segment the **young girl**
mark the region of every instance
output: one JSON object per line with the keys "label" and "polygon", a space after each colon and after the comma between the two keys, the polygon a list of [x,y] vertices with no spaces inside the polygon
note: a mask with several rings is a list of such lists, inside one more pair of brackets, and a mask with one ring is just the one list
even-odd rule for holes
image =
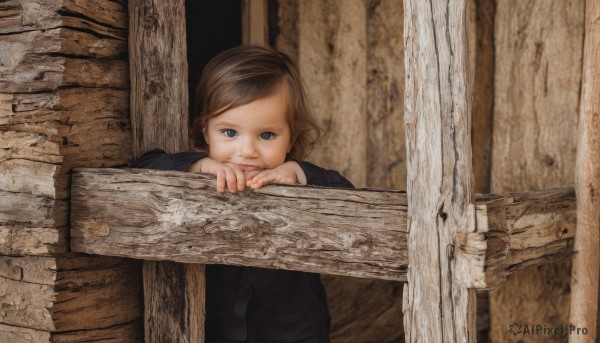
{"label": "young girl", "polygon": [[[157,149],[144,154],[133,167],[210,173],[217,176],[217,191],[239,192],[247,188],[256,189],[271,183],[296,184],[352,188],[352,184],[338,173],[301,161],[307,154],[318,136],[318,130],[311,113],[297,68],[286,55],[267,47],[246,45],[224,51],[212,59],[204,68],[197,90],[199,102],[197,117],[192,126],[192,132],[202,133],[196,151],[169,154]],[[284,342],[313,343],[329,342],[330,321],[325,293],[319,274],[282,270],[274,270],[239,266],[207,265],[206,342]]]}

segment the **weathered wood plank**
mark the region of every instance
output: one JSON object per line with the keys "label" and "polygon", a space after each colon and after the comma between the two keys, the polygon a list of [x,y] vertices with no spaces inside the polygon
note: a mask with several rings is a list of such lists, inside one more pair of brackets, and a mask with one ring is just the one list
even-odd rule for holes
{"label": "weathered wood plank", "polygon": [[[130,322],[140,317],[141,288],[135,281],[141,277],[139,270],[140,262],[118,258],[85,256],[69,254],[50,257],[16,257],[0,256],[0,304],[2,308],[0,315],[1,323],[49,331],[65,331],[104,328]],[[114,311],[117,304],[120,310]]]}
{"label": "weathered wood plank", "polygon": [[[551,190],[501,196],[487,196],[479,198],[476,205],[477,233],[464,237],[465,243],[459,246],[470,254],[477,252],[476,245],[485,241],[487,245],[483,275],[474,275],[470,287],[481,289],[493,289],[502,284],[509,275],[525,268],[568,259],[573,256],[573,246],[576,228],[575,203],[575,195],[572,188]],[[481,259],[474,258],[474,263],[480,263]]]}
{"label": "weathered wood plank", "polygon": [[404,72],[403,9],[401,2],[392,0],[387,1],[367,1],[368,10],[367,15],[367,44],[366,48],[368,73],[366,87],[368,127],[367,180],[368,187],[387,189],[406,189],[406,144],[403,121],[404,113]]}
{"label": "weathered wood plank", "polygon": [[[136,0],[129,2],[130,27],[129,42],[129,60],[131,68],[131,122],[133,130],[133,157],[137,158],[144,152],[154,148],[161,148],[169,153],[188,150],[188,80],[186,32],[185,1]],[[143,273],[144,282],[145,342],[158,342],[171,341],[192,343],[204,339],[204,295],[198,295],[200,286],[204,284],[204,267],[199,265],[180,266],[174,267],[172,262],[145,262]],[[172,277],[166,279],[160,271],[165,271],[170,269]],[[174,307],[173,303],[187,305]],[[170,297],[165,299],[164,295],[169,293]]]}
{"label": "weathered wood plank", "polygon": [[68,183],[68,175],[61,173],[61,166],[57,165],[20,159],[12,159],[10,160],[0,160],[0,170],[2,170],[2,174],[0,178],[0,190],[28,193],[39,196],[43,196],[55,199],[65,199],[68,195],[68,191],[66,187]]}
{"label": "weathered wood plank", "polygon": [[73,167],[84,166],[90,167],[123,165],[130,161],[130,154],[131,130],[129,120],[125,118],[99,118],[99,119],[80,122],[66,122],[52,121],[40,123],[24,124],[0,125],[0,129],[11,130],[0,133],[1,140],[0,145],[0,160],[19,159],[59,164],[62,171],[67,172]]}
{"label": "weathered wood plank", "polygon": [[131,158],[131,131],[128,116],[128,95],[126,91],[105,89],[95,91],[81,88],[60,89],[55,93],[15,94],[3,94],[0,98],[0,164],[3,168],[3,176],[0,180],[0,189],[15,192],[24,192],[56,199],[65,199],[69,193],[68,185],[69,181],[68,173],[71,168],[81,166],[115,166],[127,164]]}
{"label": "weathered wood plank", "polygon": [[0,342],[5,343],[40,343],[51,342],[51,333],[48,331],[38,330],[8,325],[0,323]]}
{"label": "weathered wood plank", "polygon": [[[209,176],[177,172],[164,172],[140,170],[87,169],[74,175],[72,189],[72,248],[78,251],[99,254],[113,254],[138,258],[200,263],[219,263],[300,270],[335,274],[403,280],[407,263],[405,251],[405,220],[402,212],[406,205],[404,194],[399,192],[358,191],[293,187],[270,187],[241,195],[216,193],[213,179]],[[131,192],[136,192],[136,201],[131,201]],[[120,210],[115,211],[116,203]]]}
{"label": "weathered wood plank", "polygon": [[600,200],[597,193],[600,189],[600,68],[597,58],[600,54],[600,4],[596,1],[585,1],[585,36],[583,62],[582,89],[580,110],[575,173],[575,187],[577,194],[577,209],[578,231],[575,241],[575,248],[576,254],[573,260],[573,265],[571,277],[571,304],[569,321],[580,327],[590,328],[588,337],[576,336],[571,336],[568,342],[597,342],[599,325],[598,320],[598,296],[600,280],[600,232]]}
{"label": "weathered wood plank", "polygon": [[0,33],[9,33],[51,29],[59,27],[72,27],[94,32],[98,35],[121,39],[125,41],[127,37],[127,7],[123,2],[115,1],[50,0],[9,0],[0,3]]}
{"label": "weathered wood plank", "polygon": [[143,342],[143,324],[141,319],[126,323],[103,328],[85,330],[81,330],[65,332],[53,332],[51,335],[51,343],[84,343],[109,342],[120,343]]}
{"label": "weathered wood plank", "polygon": [[[299,47],[298,32],[299,15],[298,10],[299,3],[295,0],[279,0],[276,2],[277,10],[277,26],[278,30],[276,32],[274,27],[269,27],[270,34],[273,32],[275,43],[275,47],[276,49],[285,53],[295,61],[298,61],[298,51]],[[271,6],[271,1],[268,5]]]}
{"label": "weathered wood plank", "polygon": [[242,44],[254,44],[263,45],[268,44],[268,33],[267,10],[267,4],[266,0],[244,0],[241,2],[242,10]]}
{"label": "weathered wood plank", "polygon": [[31,124],[52,121],[57,121],[66,124],[76,122],[90,121],[102,118],[129,118],[129,91],[113,89],[95,89],[78,87],[74,88],[59,89],[53,92],[44,93],[14,94],[0,94],[0,125],[17,124]]}
{"label": "weathered wood plank", "polygon": [[8,325],[0,323],[0,342],[5,343],[77,343],[108,342],[123,343],[140,342],[144,340],[141,334],[141,328],[142,324],[140,320],[104,328],[87,330],[64,332],[53,332]]}
{"label": "weathered wood plank", "polygon": [[[575,168],[577,121],[580,99],[584,30],[584,15],[585,1],[537,0],[518,1],[510,0],[497,0],[496,4],[495,33],[495,70],[491,188],[492,193],[518,192],[559,187],[572,187],[575,179]],[[569,276],[570,272],[570,262],[546,264],[542,267],[515,274],[500,287],[490,293],[490,340],[496,342],[516,342],[524,337],[511,335],[506,328],[507,323],[525,323],[534,320],[541,323],[569,323],[568,313],[570,298]],[[564,336],[546,336],[541,339],[545,342],[563,342]]]}
{"label": "weathered wood plank", "polygon": [[472,136],[473,161],[475,186],[475,191],[479,193],[489,193],[491,170],[492,126],[494,99],[494,79],[495,57],[494,38],[495,16],[495,0],[471,0],[470,4],[474,13],[474,21],[471,25],[474,32],[469,42],[474,46],[474,56],[472,56],[473,79]]}
{"label": "weathered wood plank", "polygon": [[3,54],[0,54],[0,61],[4,66],[9,65],[13,65],[27,54],[46,54],[57,53],[79,57],[106,58],[118,59],[126,53],[127,49],[127,41],[107,38],[100,38],[90,33],[78,31],[71,29],[62,27],[43,31],[30,31],[6,35],[3,35],[0,44],[3,50]]}
{"label": "weathered wood plank", "polygon": [[9,64],[0,67],[0,92],[6,93],[15,92],[37,92],[57,89],[58,87],[71,86],[118,88],[123,89],[128,87],[128,66],[126,61],[98,59],[77,59],[59,56],[32,54],[25,54],[20,58],[11,60]]}
{"label": "weathered wood plank", "polygon": [[[177,172],[107,169],[81,169],[74,173],[72,203],[72,248],[76,251],[98,254],[199,263],[247,264],[264,267],[311,271],[323,273],[406,281],[406,197],[403,193],[366,190],[338,190],[320,188],[276,186],[239,194],[216,193],[211,176]],[[496,287],[516,270],[572,256],[575,231],[575,200],[572,188],[499,196],[479,196],[476,205],[476,231],[459,235],[455,249],[474,265],[464,283],[473,288],[488,289]],[[131,194],[135,194],[136,202],[131,201]]]}
{"label": "weathered wood plank", "polygon": [[4,225],[0,225],[0,254],[15,255],[40,255],[45,256],[60,253],[65,253],[69,251],[69,243],[67,238],[68,228],[66,227],[33,228],[29,227],[23,227],[12,225],[8,226]]}
{"label": "weathered wood plank", "polygon": [[445,2],[441,1],[404,0],[405,54],[405,117],[407,144],[408,256],[411,264],[408,273],[408,283],[404,289],[404,321],[407,342],[473,342],[476,338],[476,303],[475,290],[467,288],[469,279],[480,267],[472,263],[470,254],[457,246],[457,237],[476,233],[475,219],[471,141],[471,84],[467,32],[468,13],[466,1]]}
{"label": "weathered wood plank", "polygon": [[17,225],[25,227],[55,227],[68,225],[68,203],[65,201],[55,200],[24,193],[17,193],[0,191],[0,225]]}
{"label": "weathered wood plank", "polygon": [[[138,157],[143,153],[153,148],[160,147],[169,152],[175,152],[187,149],[188,127],[188,99],[186,41],[185,30],[185,8],[183,0],[165,2],[153,0],[129,2],[130,25],[129,52],[131,71],[131,121],[133,129],[134,157]],[[152,113],[157,115],[147,115]]]}
{"label": "weathered wood plank", "polygon": [[[144,284],[145,304],[151,308],[145,308],[145,323],[153,323],[154,325],[146,327],[146,337],[151,337],[152,341],[163,342],[172,341],[173,337],[180,337],[184,332],[188,342],[204,342],[204,324],[205,312],[204,308],[205,298],[205,278],[204,265],[185,264],[165,261],[160,262],[152,261],[144,261]],[[155,319],[156,315],[165,312],[170,315],[160,315],[160,320]],[[167,285],[172,287],[163,287]]]}
{"label": "weathered wood plank", "polygon": [[323,128],[323,135],[313,152],[310,159],[318,164],[327,168],[338,170],[358,187],[365,187],[367,183],[367,167],[366,169],[368,135],[365,126],[367,122],[366,99],[367,66],[366,39],[367,33],[365,0],[352,0],[341,2],[334,0],[324,1],[298,1],[299,20],[298,25],[298,45],[302,47],[298,52],[298,62],[303,79],[309,86],[306,90],[314,110],[318,124]]}

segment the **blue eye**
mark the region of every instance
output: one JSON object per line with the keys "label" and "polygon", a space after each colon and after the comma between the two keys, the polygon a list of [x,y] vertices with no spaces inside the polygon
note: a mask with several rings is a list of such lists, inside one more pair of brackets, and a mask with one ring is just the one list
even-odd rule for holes
{"label": "blue eye", "polygon": [[269,140],[274,138],[275,136],[275,134],[271,132],[264,132],[260,134],[260,138],[264,140]]}
{"label": "blue eye", "polygon": [[228,137],[235,137],[237,133],[235,130],[231,129],[227,129],[223,130],[223,133]]}

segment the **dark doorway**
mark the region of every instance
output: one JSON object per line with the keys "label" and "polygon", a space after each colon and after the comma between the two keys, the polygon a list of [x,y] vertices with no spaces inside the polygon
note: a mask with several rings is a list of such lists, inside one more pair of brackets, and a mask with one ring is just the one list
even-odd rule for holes
{"label": "dark doorway", "polygon": [[241,0],[231,0],[209,1],[186,0],[186,19],[189,78],[189,103],[190,123],[196,114],[195,84],[197,84],[202,69],[209,59],[222,50],[242,44],[242,7]]}

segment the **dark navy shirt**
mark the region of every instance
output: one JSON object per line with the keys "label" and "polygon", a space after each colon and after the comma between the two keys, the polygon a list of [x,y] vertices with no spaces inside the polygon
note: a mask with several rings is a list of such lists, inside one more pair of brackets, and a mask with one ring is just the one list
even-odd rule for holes
{"label": "dark navy shirt", "polygon": [[[206,265],[206,342],[211,343],[257,342],[266,343],[329,343],[330,319],[325,291],[319,274],[295,271],[267,269],[252,267],[221,265]],[[131,167],[153,169],[186,171],[194,162],[207,156],[207,153],[187,152],[168,154],[161,150],[155,149],[144,154]],[[308,162],[297,161],[307,177],[307,185],[353,188],[353,185],[336,171],[326,170]]]}

